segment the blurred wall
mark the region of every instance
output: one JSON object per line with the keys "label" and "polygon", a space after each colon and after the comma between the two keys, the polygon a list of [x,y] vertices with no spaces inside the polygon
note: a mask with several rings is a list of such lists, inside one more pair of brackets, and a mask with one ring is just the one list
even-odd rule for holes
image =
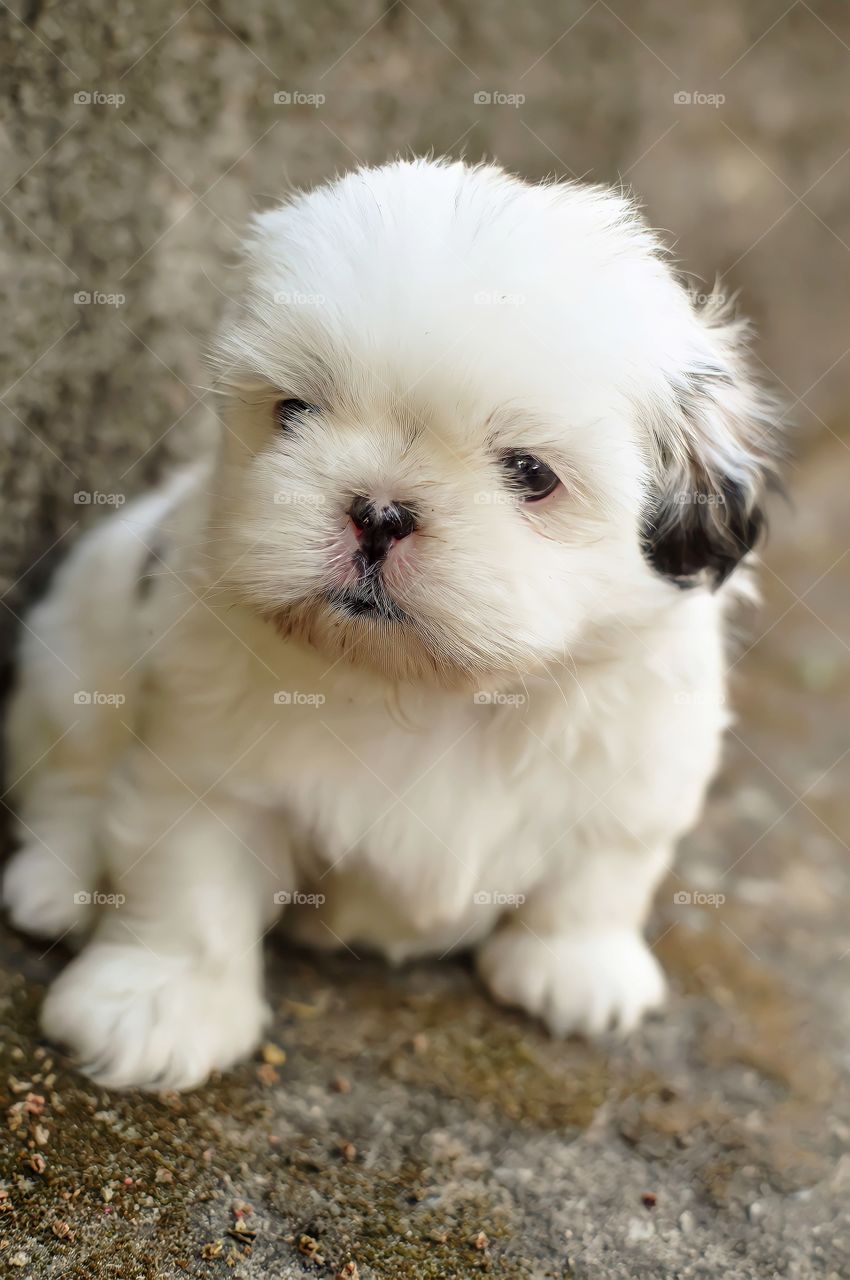
{"label": "blurred wall", "polygon": [[829,431],[843,434],[850,402],[850,115],[850,7],[845,0],[680,0],[534,0],[465,5],[460,0],[309,4],[304,0],[240,0],[95,4],[14,0],[0,11],[7,105],[2,134],[6,362],[0,436],[4,515],[0,544],[0,590],[4,635],[62,547],[105,501],[147,485],[167,448],[190,449],[205,407],[202,347],[222,307],[233,246],[248,212],[348,166],[411,150],[489,156],[534,179],[552,173],[629,184],[640,194],[653,225],[667,229],[682,267],[711,290],[716,270],[759,325],[759,358],[788,396],[806,448]]}

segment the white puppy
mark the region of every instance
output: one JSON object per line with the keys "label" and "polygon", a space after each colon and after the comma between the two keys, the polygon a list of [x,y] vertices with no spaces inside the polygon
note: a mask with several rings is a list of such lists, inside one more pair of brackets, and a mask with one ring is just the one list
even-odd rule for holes
{"label": "white puppy", "polygon": [[528,185],[493,167],[420,160],[355,172],[256,218],[246,246],[244,287],[216,351],[226,410],[218,457],[88,531],[27,623],[8,734],[22,845],[7,870],[4,896],[16,925],[53,936],[95,920],[92,937],[48,992],[42,1023],[102,1083],[189,1088],[252,1051],[264,1025],[261,939],[281,911],[296,936],[325,945],[375,949],[395,960],[471,946],[493,995],[543,1017],[555,1033],[629,1028],[664,996],[663,974],[641,935],[649,903],[680,836],[697,818],[725,727],[723,631],[731,571],[754,544],[773,443],[773,406],[745,369],[742,327],[715,309],[697,309],[633,206],[619,193],[571,184]]}

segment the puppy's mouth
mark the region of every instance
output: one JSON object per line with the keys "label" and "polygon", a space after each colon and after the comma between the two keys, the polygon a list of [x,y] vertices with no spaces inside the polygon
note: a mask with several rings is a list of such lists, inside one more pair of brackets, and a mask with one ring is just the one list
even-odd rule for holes
{"label": "puppy's mouth", "polygon": [[386,623],[400,623],[408,620],[408,616],[389,595],[379,578],[370,575],[355,583],[327,591],[324,596],[330,605],[349,618],[366,618]]}

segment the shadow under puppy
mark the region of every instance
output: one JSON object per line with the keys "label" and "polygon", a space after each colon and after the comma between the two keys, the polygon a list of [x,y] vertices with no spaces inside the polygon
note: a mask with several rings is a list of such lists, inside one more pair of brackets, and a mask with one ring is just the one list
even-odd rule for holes
{"label": "shadow under puppy", "polygon": [[394,960],[470,946],[492,994],[542,1017],[555,1033],[627,1030],[664,997],[663,975],[641,932],[652,895],[681,835],[697,819],[724,730],[724,619],[746,575],[729,575],[754,544],[775,441],[774,406],[746,369],[743,326],[715,306],[697,308],[631,202],[611,190],[568,183],[530,185],[493,167],[420,159],[352,173],[255,218],[244,251],[244,286],[221,330],[216,356],[224,407],[218,455],[87,531],[28,620],[7,731],[22,845],[5,873],[5,901],[16,925],[47,937],[87,928],[91,937],[47,993],[42,1024],[104,1085],[189,1088],[252,1051],[265,1023],[261,940],[279,914],[302,940],[375,949]]}

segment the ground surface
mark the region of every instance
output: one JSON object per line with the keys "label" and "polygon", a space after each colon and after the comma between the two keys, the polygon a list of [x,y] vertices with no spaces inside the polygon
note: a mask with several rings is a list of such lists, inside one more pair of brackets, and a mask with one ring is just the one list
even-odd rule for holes
{"label": "ground surface", "polygon": [[[850,10],[844,0],[687,0],[460,3],[258,0],[13,3],[0,9],[6,111],[1,132],[4,279],[10,283],[0,442],[4,513],[0,542],[0,661],[24,607],[81,524],[148,484],[166,452],[188,452],[204,407],[202,345],[223,304],[228,256],[249,210],[340,167],[410,148],[489,153],[534,178],[551,171],[635,184],[655,224],[675,230],[678,257],[708,288],[717,268],[760,324],[759,357],[783,386],[802,426],[792,512],[778,507],[763,582],[766,598],[733,679],[740,717],[706,816],[659,899],[651,930],[675,991],[668,1009],[625,1046],[554,1044],[528,1020],[495,1009],[460,962],[391,972],[379,965],[272,950],[268,969],[276,1016],[267,1055],[187,1098],[110,1095],[90,1087],[37,1037],[37,1004],[64,957],[4,933],[0,962],[0,1272],[28,1280],[174,1280],[182,1276],[285,1280],[295,1277],[506,1278],[809,1280],[850,1276],[850,879],[848,769],[850,575],[846,411],[850,396],[846,310],[850,287],[847,114]],[[479,92],[526,95],[520,107],[474,100]],[[74,101],[77,94],[124,95],[123,105]],[[321,106],[273,98],[296,92],[324,94]],[[720,106],[693,101],[693,94],[723,94]],[[722,906],[693,901],[694,894],[724,895]]]}

